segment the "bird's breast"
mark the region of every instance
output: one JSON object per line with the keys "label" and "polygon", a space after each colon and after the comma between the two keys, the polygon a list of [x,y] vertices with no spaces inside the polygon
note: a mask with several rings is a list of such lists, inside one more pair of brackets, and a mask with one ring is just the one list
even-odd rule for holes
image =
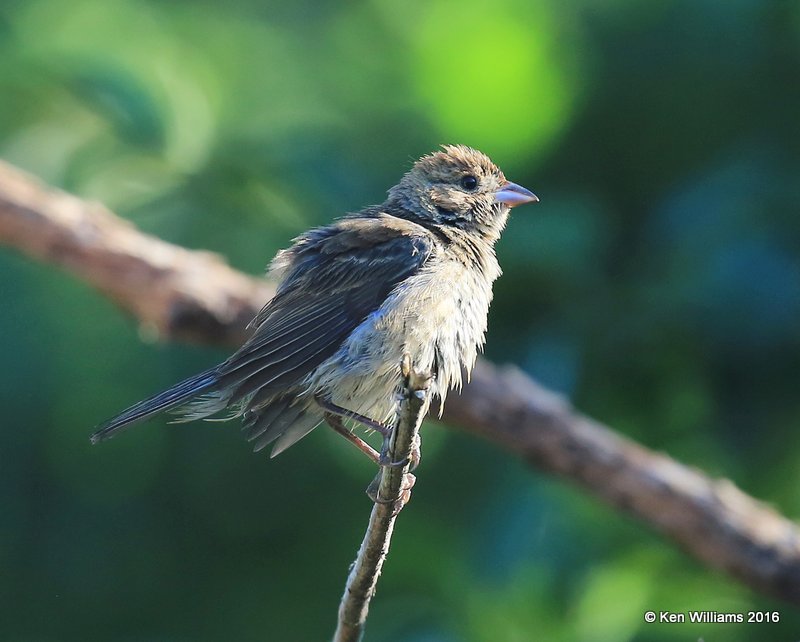
{"label": "bird's breast", "polygon": [[389,295],[382,305],[354,330],[334,357],[316,371],[312,385],[316,389],[324,388],[336,404],[380,420],[390,419],[395,407],[397,391],[401,381],[400,365],[404,354],[408,353],[416,370],[432,372],[435,376],[434,392],[443,399],[449,389],[462,386],[462,370],[469,372],[484,341],[493,280],[501,273],[492,256],[489,269],[477,270],[454,260],[434,259],[421,270],[398,285]]}

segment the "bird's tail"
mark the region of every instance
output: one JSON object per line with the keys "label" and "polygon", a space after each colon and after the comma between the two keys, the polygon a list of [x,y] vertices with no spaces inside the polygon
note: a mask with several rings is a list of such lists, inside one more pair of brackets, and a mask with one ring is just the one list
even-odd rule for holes
{"label": "bird's tail", "polygon": [[210,391],[217,382],[218,375],[215,368],[194,376],[179,383],[167,390],[134,405],[100,425],[96,431],[91,435],[90,440],[94,444],[112,437],[122,430],[138,422],[168,410],[173,409],[186,403],[202,393]]}

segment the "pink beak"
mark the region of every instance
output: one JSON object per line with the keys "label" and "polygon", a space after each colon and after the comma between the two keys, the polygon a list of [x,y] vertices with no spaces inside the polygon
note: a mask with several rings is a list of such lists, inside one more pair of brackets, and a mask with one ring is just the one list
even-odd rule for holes
{"label": "pink beak", "polygon": [[523,187],[512,182],[505,182],[495,194],[495,202],[506,204],[510,207],[531,202],[538,202],[539,200],[535,194]]}

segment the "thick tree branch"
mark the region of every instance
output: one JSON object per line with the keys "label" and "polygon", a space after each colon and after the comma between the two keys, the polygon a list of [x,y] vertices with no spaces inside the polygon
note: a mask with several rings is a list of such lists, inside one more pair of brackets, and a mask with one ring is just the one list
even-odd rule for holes
{"label": "thick tree branch", "polygon": [[[661,454],[655,453],[576,413],[568,403],[512,368],[499,369],[481,360],[463,394],[448,398],[444,419],[506,449],[539,468],[569,479],[605,502],[637,517],[676,541],[685,550],[712,568],[724,570],[756,589],[800,605],[800,530],[796,524],[737,489],[730,481],[712,479]],[[235,271],[214,255],[182,249],[140,232],[99,205],[86,203],[72,196],[44,186],[32,178],[0,162],[0,242],[40,260],[60,265],[98,288],[145,325],[156,329],[165,338],[191,339],[198,342],[236,344],[244,335],[243,327],[273,292],[268,284]]]}
{"label": "thick tree branch", "polygon": [[218,342],[236,344],[243,340],[245,327],[259,309],[274,293],[274,288],[263,281],[254,279],[232,269],[220,257],[209,252],[187,250],[142,233],[131,224],[113,214],[101,204],[83,201],[65,192],[48,188],[28,175],[0,162],[0,243],[13,247],[36,259],[63,267],[95,287],[140,321],[145,328],[163,338],[207,342],[211,336]]}
{"label": "thick tree branch", "polygon": [[383,564],[388,554],[394,525],[397,515],[407,501],[410,487],[404,487],[404,481],[410,480],[411,454],[413,443],[418,443],[418,432],[428,408],[428,391],[431,375],[410,370],[406,373],[405,394],[401,403],[388,452],[389,461],[395,462],[406,461],[405,466],[382,466],[378,479],[378,486],[368,526],[356,559],[350,571],[339,608],[337,629],[333,638],[334,642],[356,642],[362,638],[371,598],[374,594]]}
{"label": "thick tree branch", "polygon": [[540,386],[515,367],[499,368],[484,361],[473,374],[471,383],[454,404],[448,399],[445,418],[454,425],[494,442],[538,468],[556,474],[581,486],[614,507],[634,515],[674,540],[686,551],[713,568],[724,570],[755,589],[800,605],[800,530],[797,525],[769,507],[745,494],[727,479],[713,479],[662,454],[654,452],[575,412],[566,400]]}

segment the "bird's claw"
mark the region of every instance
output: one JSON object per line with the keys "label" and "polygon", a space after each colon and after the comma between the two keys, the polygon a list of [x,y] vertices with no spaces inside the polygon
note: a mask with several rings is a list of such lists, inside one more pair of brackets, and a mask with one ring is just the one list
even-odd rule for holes
{"label": "bird's claw", "polygon": [[410,500],[411,496],[411,490],[416,482],[416,477],[411,473],[406,473],[401,484],[399,495],[393,499],[387,499],[379,496],[381,473],[379,472],[366,489],[366,494],[374,503],[387,505],[390,504],[394,506],[393,512],[395,514],[401,510]]}
{"label": "bird's claw", "polygon": [[416,433],[411,445],[411,449],[409,457],[398,460],[394,460],[390,458],[389,450],[391,441],[391,436],[385,436],[378,459],[379,466],[396,467],[402,467],[409,464],[409,471],[415,470],[418,466],[421,460],[421,441],[419,433]]}

